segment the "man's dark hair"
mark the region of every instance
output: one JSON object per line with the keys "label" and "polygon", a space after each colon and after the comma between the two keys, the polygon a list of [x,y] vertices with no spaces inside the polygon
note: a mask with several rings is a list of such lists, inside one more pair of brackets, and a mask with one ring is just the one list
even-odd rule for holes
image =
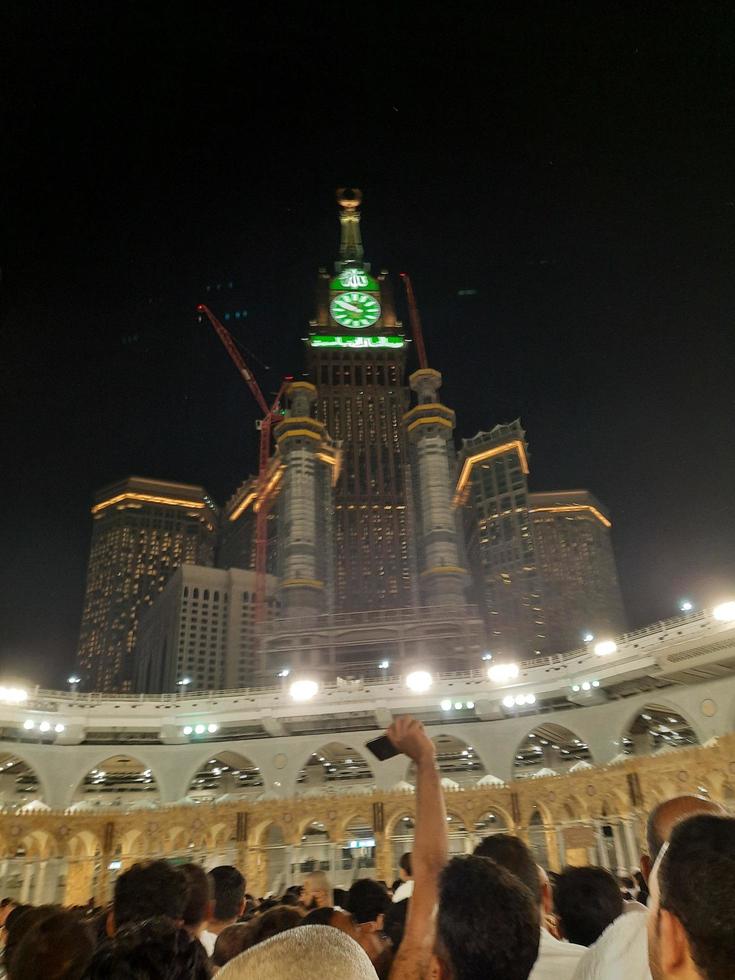
{"label": "man's dark hair", "polygon": [[293,907],[279,905],[256,917],[249,922],[250,928],[249,944],[243,948],[249,948],[274,936],[302,924],[304,916],[302,911]]}
{"label": "man's dark hair", "polygon": [[0,902],[0,908],[5,908],[7,905],[12,903],[13,899],[9,897],[4,897]]}
{"label": "man's dark hair", "polygon": [[336,908],[330,906],[314,908],[306,914],[300,924],[304,926],[313,925],[331,925],[331,920]]}
{"label": "man's dark hair", "polygon": [[735,826],[735,818],[709,815],[697,815],[684,820],[675,827],[671,835],[669,845],[658,870],[660,908],[668,910],[678,918],[686,933],[693,959],[704,980],[731,980],[735,961]]}
{"label": "man's dark hair", "polygon": [[352,884],[347,894],[346,909],[352,913],[358,923],[374,922],[381,914],[385,915],[390,908],[391,900],[385,887],[374,880],[368,879],[360,879]]}
{"label": "man's dark hair", "polygon": [[211,880],[200,864],[188,863],[180,866],[179,870],[186,880],[188,887],[188,896],[183,913],[183,925],[192,927],[197,926],[206,920],[209,914],[209,906],[212,891]]}
{"label": "man's dark hair", "polygon": [[212,962],[214,966],[221,968],[245,950],[249,948],[254,919],[246,923],[235,923],[224,928],[221,933],[217,936],[212,956]]}
{"label": "man's dark hair", "polygon": [[399,861],[399,867],[405,872],[408,877],[412,877],[412,852],[406,852],[401,857]]}
{"label": "man's dark hair", "polygon": [[78,912],[63,910],[56,910],[37,921],[25,934],[13,952],[8,973],[9,980],[25,980],[32,977],[42,977],[46,980],[80,980],[89,965],[95,949],[95,939],[91,929]]}
{"label": "man's dark hair", "polygon": [[169,917],[155,917],[143,922],[129,923],[117,932],[113,939],[102,944],[94,955],[83,980],[127,980],[164,977],[168,980],[210,980],[211,968],[203,946],[182,929],[178,929]]}
{"label": "man's dark hair", "polygon": [[11,910],[6,920],[5,926],[6,930],[6,941],[3,953],[4,963],[9,973],[16,950],[29,931],[37,924],[57,912],[58,908],[52,905],[33,906],[27,905],[20,905]]}
{"label": "man's dark hair", "polygon": [[503,833],[491,835],[483,839],[474,850],[474,855],[489,858],[516,876],[530,891],[537,905],[541,904],[542,894],[539,870],[531,852],[525,843],[519,838],[513,835]]}
{"label": "man's dark hair", "polygon": [[188,896],[188,886],[184,875],[165,860],[136,863],[118,878],[115,886],[113,907],[116,930],[129,922],[140,922],[158,916],[167,916],[174,920],[182,919]]}
{"label": "man's dark hair", "polygon": [[208,872],[213,885],[214,903],[214,919],[221,922],[236,918],[244,901],[246,884],[245,879],[238,869],[230,865],[217,866]]}
{"label": "man's dark hair", "polygon": [[612,922],[624,911],[623,898],[615,878],[605,869],[598,867],[566,867],[557,878],[554,888],[554,903],[565,938],[570,942],[585,946],[591,946],[607,927]]}
{"label": "man's dark hair", "polygon": [[540,938],[539,906],[530,891],[516,876],[489,859],[473,855],[453,858],[441,874],[436,953],[454,980],[527,980],[537,958]]}

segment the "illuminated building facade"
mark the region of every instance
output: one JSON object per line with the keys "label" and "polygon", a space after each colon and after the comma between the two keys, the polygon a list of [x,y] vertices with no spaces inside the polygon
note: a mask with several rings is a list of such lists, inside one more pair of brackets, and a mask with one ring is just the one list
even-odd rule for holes
{"label": "illuminated building facade", "polygon": [[[466,596],[470,576],[465,566],[463,537],[453,505],[455,458],[453,439],[454,412],[439,402],[440,373],[428,367],[414,372],[406,384],[407,342],[395,311],[388,272],[374,276],[364,257],[360,230],[359,191],[339,191],[341,242],[334,273],[319,272],[316,314],[306,339],[309,383],[291,384],[289,411],[274,431],[283,472],[278,502],[278,562],[280,615],[263,630],[263,682],[285,668],[328,676],[375,677],[389,669],[408,669],[413,665],[455,671],[479,660],[484,640],[482,622]],[[411,409],[411,391],[418,403]]]}
{"label": "illuminated building facade", "polygon": [[526,658],[536,651],[549,652],[549,643],[542,602],[542,586],[539,573],[537,553],[529,512],[528,459],[524,433],[519,420],[506,425],[499,425],[462,442],[456,502],[463,506],[469,548],[480,606],[485,615],[490,649]]}
{"label": "illuminated building facade", "polygon": [[604,507],[586,490],[539,493],[528,492],[529,465],[525,434],[518,420],[463,441],[456,502],[463,506],[475,587],[485,616],[491,650],[521,657],[559,652],[579,646],[585,633],[614,635],[624,629],[625,619],[610,535],[611,522]]}
{"label": "illuminated building facade", "polygon": [[[200,691],[242,688],[254,685],[256,673],[255,604],[255,572],[235,569],[225,570],[188,564],[184,564],[175,571],[154,603],[143,612],[140,620],[135,660],[135,690],[144,693],[176,692],[183,686],[188,691]],[[266,584],[267,616],[272,616],[276,604],[274,577],[268,576]]]}
{"label": "illuminated building facade", "polygon": [[529,509],[538,562],[544,584],[544,609],[548,633],[555,650],[575,648],[587,632],[597,636],[619,634],[625,627],[625,619],[610,533],[611,523],[605,508],[586,489],[553,493],[533,493],[529,495]]}
{"label": "illuminated building facade", "polygon": [[213,565],[218,516],[216,507],[202,487],[133,477],[99,491],[92,508],[93,528],[80,635],[78,664],[86,688],[99,691],[126,691],[131,689],[134,676],[134,654],[140,613],[162,590],[174,570],[184,563]]}
{"label": "illuminated building facade", "polygon": [[341,448],[341,466],[335,489],[334,608],[340,611],[407,607],[415,602],[418,596],[415,562],[411,552],[405,469],[407,448],[402,418],[409,405],[409,391],[405,381],[406,343],[400,322],[396,318],[390,281],[385,271],[374,277],[369,263],[365,262],[360,230],[359,192],[344,192],[339,196],[341,231],[340,255],[332,275],[323,269],[318,278],[316,318],[311,322],[307,345],[307,370],[317,392],[314,414]]}

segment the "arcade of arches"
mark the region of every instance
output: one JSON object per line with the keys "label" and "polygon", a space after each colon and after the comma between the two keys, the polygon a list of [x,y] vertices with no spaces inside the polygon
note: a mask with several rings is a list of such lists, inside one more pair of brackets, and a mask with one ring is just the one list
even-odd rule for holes
{"label": "arcade of arches", "polygon": [[[244,870],[251,893],[277,892],[317,868],[328,871],[335,884],[345,887],[359,875],[394,880],[400,855],[412,846],[415,810],[411,784],[389,791],[376,790],[358,769],[366,785],[343,793],[331,793],[325,779],[349,765],[334,747],[332,757],[316,756],[308,791],[289,799],[255,798],[246,793],[234,800],[213,770],[222,768],[222,760],[213,756],[205,773],[194,776],[193,792],[217,781],[216,796],[189,799],[188,805],[155,806],[155,782],[150,775],[132,775],[129,766],[111,762],[116,786],[138,778],[142,802],[123,808],[70,808],[62,813],[39,807],[0,813],[0,869],[4,893],[22,901],[79,904],[108,900],[116,875],[140,858],[165,856],[176,862],[198,861],[206,867],[233,862]],[[615,870],[638,866],[647,811],[658,801],[684,793],[699,793],[735,807],[735,737],[732,733],[705,747],[687,747],[647,757],[632,755],[611,766],[515,780],[511,784],[452,785],[445,791],[451,852],[467,852],[485,835],[509,830],[526,838],[540,863],[554,870],[565,864],[597,863]],[[99,769],[86,780],[95,793],[101,787]],[[251,770],[243,782],[258,783],[257,773]]]}

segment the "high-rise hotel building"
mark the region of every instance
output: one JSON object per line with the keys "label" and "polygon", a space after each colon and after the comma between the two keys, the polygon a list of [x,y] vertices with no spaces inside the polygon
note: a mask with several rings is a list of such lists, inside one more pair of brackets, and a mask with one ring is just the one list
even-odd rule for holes
{"label": "high-rise hotel building", "polygon": [[213,565],[218,516],[217,509],[203,487],[132,477],[103,489],[97,494],[92,508],[93,528],[80,635],[78,663],[85,688],[101,691],[124,691],[132,689],[134,674],[134,650],[141,611],[159,594],[175,569],[185,563]]}
{"label": "high-rise hotel building", "polygon": [[407,443],[402,418],[409,406],[410,394],[406,380],[406,345],[401,324],[396,317],[390,280],[385,270],[373,276],[370,263],[364,261],[358,210],[359,197],[340,196],[341,252],[332,274],[320,269],[317,290],[317,307],[307,343],[307,372],[316,389],[315,414],[341,448],[341,463],[334,494],[335,522],[334,606],[340,611],[405,607],[416,601],[416,577],[411,552],[406,484]]}
{"label": "high-rise hotel building", "polygon": [[541,493],[528,491],[529,457],[524,431],[518,420],[462,441],[456,500],[463,510],[470,557],[480,607],[485,617],[490,649],[521,658],[564,651],[579,646],[585,633],[614,635],[624,628],[624,613],[610,536],[611,521],[605,508],[586,490]]}
{"label": "high-rise hotel building", "polygon": [[[135,659],[135,691],[175,692],[183,688],[192,691],[244,688],[250,686],[257,671],[257,644],[255,618],[255,572],[235,568],[223,569],[184,564],[175,571],[154,603],[143,610],[140,620]],[[271,618],[275,612],[275,578],[266,576],[266,617]]]}

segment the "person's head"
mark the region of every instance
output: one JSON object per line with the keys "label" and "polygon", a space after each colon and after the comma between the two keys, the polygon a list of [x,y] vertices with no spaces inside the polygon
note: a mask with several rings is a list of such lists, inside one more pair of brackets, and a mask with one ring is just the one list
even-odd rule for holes
{"label": "person's head", "polygon": [[214,902],[212,920],[218,922],[234,923],[243,912],[245,905],[245,892],[246,884],[245,879],[238,869],[230,865],[217,866],[208,872],[211,883]]}
{"label": "person's head", "polygon": [[683,795],[665,801],[654,807],[649,814],[647,822],[646,835],[648,854],[641,857],[641,869],[645,878],[647,879],[664,843],[669,840],[673,829],[677,823],[686,818],[698,814],[724,814],[724,808],[719,804],[703,797],[688,795]]}
{"label": "person's head", "polygon": [[477,846],[474,851],[474,855],[489,858],[516,876],[530,891],[537,905],[541,905],[544,897],[542,885],[542,875],[527,845],[518,837],[508,834],[496,834],[484,838]]}
{"label": "person's head", "polygon": [[179,870],[186,880],[188,887],[188,896],[183,912],[183,926],[194,936],[198,936],[208,921],[212,912],[211,880],[200,864],[189,863],[180,866]]}
{"label": "person's head", "polygon": [[399,861],[399,877],[401,881],[406,881],[412,879],[412,852],[406,852],[401,857]]}
{"label": "person's head", "polygon": [[10,969],[15,952],[27,933],[38,923],[57,912],[58,908],[52,905],[36,906],[18,905],[9,914],[6,921],[6,929],[7,935],[3,955],[6,968]]}
{"label": "person's head", "polygon": [[130,922],[140,922],[158,916],[167,916],[175,922],[181,924],[188,895],[188,886],[184,875],[165,860],[136,863],[117,878],[115,887],[112,914],[114,931]]}
{"label": "person's head", "polygon": [[212,963],[217,967],[222,967],[252,945],[250,938],[255,918],[245,923],[235,923],[224,928],[217,936],[212,956]]}
{"label": "person's head", "polygon": [[308,928],[291,929],[261,943],[231,960],[217,975],[218,980],[249,980],[253,977],[263,980],[376,980],[376,973],[367,955],[358,943],[342,932],[322,925],[313,925]]}
{"label": "person's head", "polygon": [[308,875],[304,882],[302,894],[302,903],[306,909],[310,909],[320,907],[332,906],[334,902],[332,885],[326,873],[322,871],[315,871]]}
{"label": "person's head", "polygon": [[360,879],[352,884],[347,894],[346,908],[351,912],[357,922],[362,925],[370,926],[378,931],[382,929],[384,918],[392,903],[385,886],[372,879]]}
{"label": "person's head", "polygon": [[249,935],[249,942],[243,949],[251,947],[272,937],[302,924],[304,917],[303,911],[299,908],[282,905],[278,905],[255,917],[249,924],[251,928]]}
{"label": "person's head", "polygon": [[441,873],[434,964],[435,975],[442,980],[527,980],[538,955],[540,932],[539,904],[528,888],[512,873],[489,859],[475,855],[453,858]]}
{"label": "person's head", "polygon": [[592,945],[607,927],[612,922],[624,911],[623,897],[617,882],[609,872],[599,867],[567,867],[557,878],[554,888],[554,902],[561,932],[566,939],[575,944],[586,946]]}
{"label": "person's head", "polygon": [[41,977],[45,980],[80,980],[88,967],[95,949],[95,939],[92,930],[76,911],[57,910],[41,918],[32,925],[14,949],[8,972],[8,980],[27,980],[32,977]]}
{"label": "person's head", "polygon": [[211,971],[204,947],[198,941],[194,941],[186,930],[179,928],[169,917],[159,916],[140,922],[130,922],[118,930],[112,939],[102,944],[96,951],[84,976],[84,980],[152,980],[164,977],[168,980],[208,980]]}
{"label": "person's head", "polygon": [[340,908],[329,906],[322,906],[313,909],[302,918],[301,926],[327,926],[339,930],[359,942],[360,938],[360,928],[354,917],[350,912]]}
{"label": "person's head", "polygon": [[654,980],[726,980],[732,979],[735,962],[735,819],[721,816],[697,815],[680,822],[673,830],[666,850],[662,850],[650,880],[651,896],[648,930],[650,968]]}

